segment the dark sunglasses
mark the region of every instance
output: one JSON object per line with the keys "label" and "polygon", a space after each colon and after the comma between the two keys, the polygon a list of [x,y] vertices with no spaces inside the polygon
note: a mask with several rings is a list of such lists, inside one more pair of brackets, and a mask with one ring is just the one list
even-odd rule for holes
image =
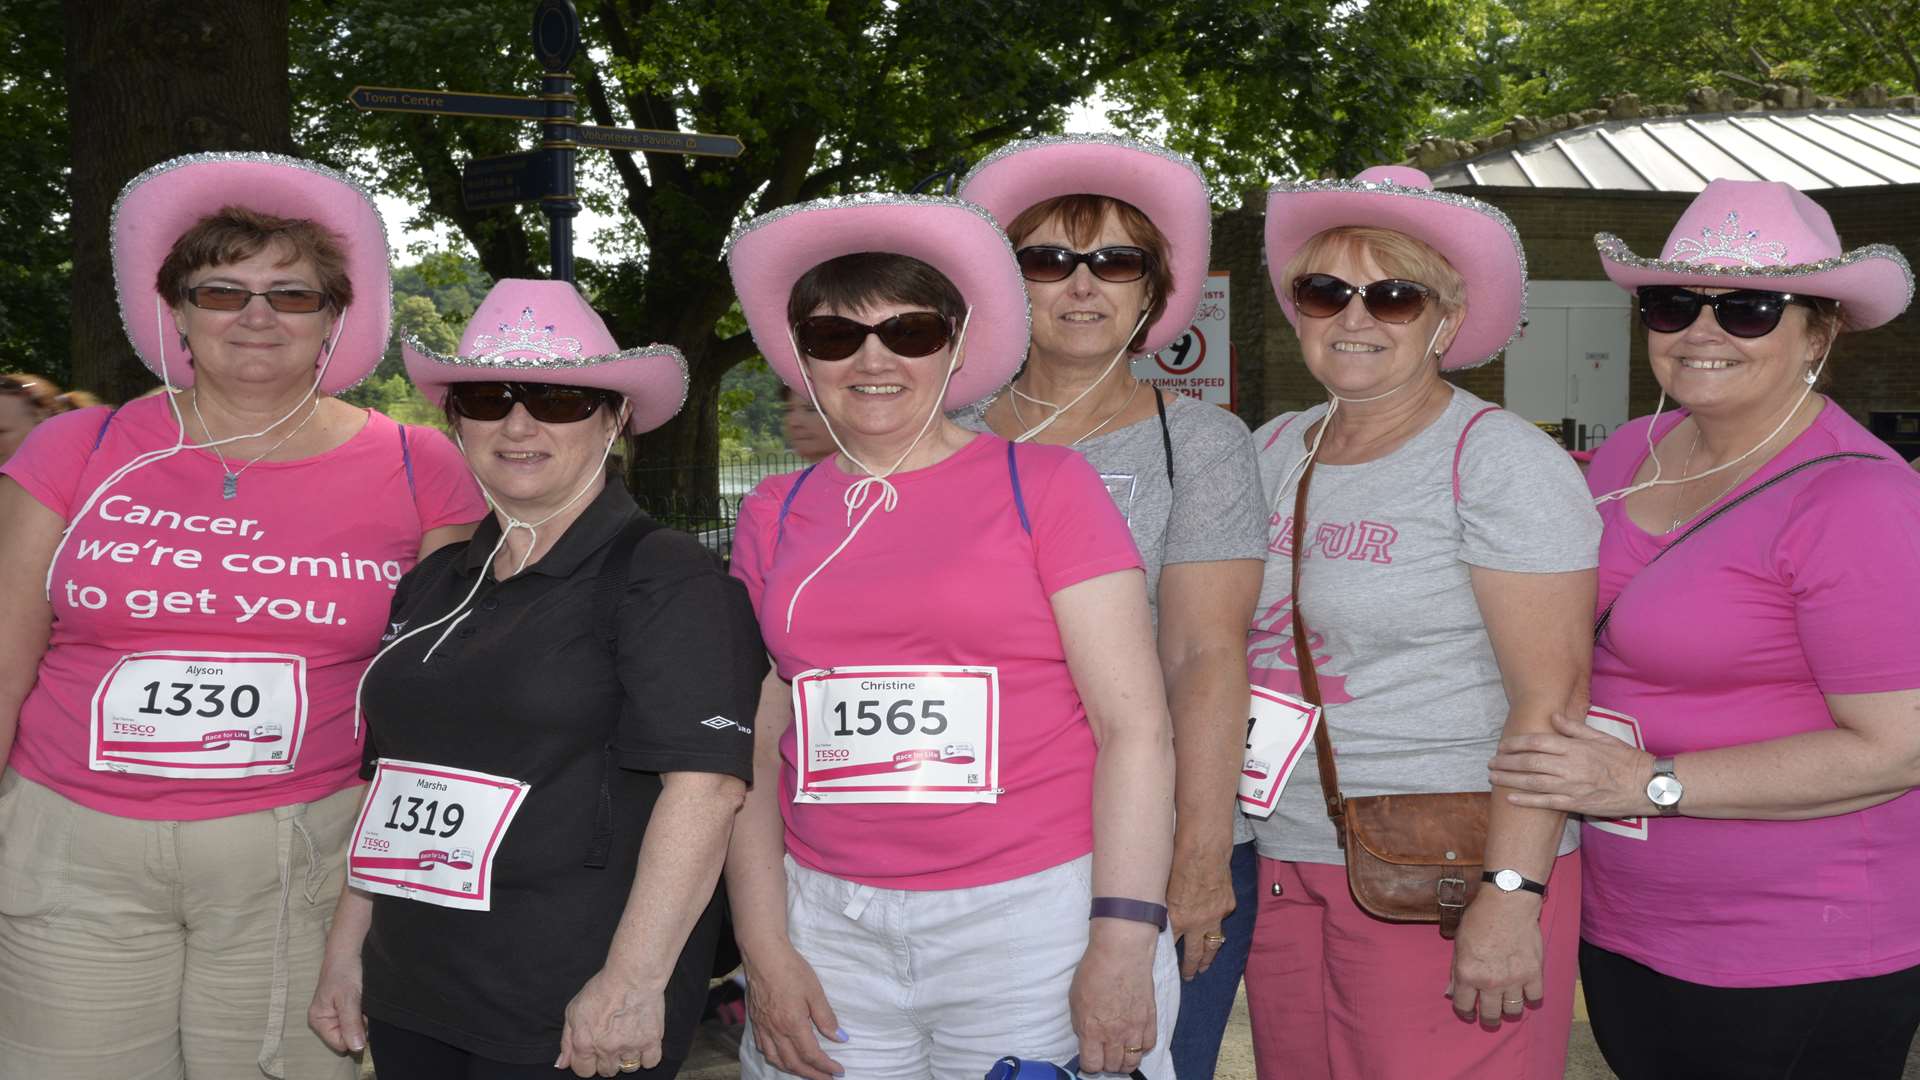
{"label": "dark sunglasses", "polygon": [[927,356],[944,347],[951,338],[952,326],[945,316],[932,312],[905,312],[871,325],[837,315],[816,315],[801,319],[793,327],[799,349],[807,356],[817,360],[834,361],[848,358],[858,351],[869,334],[878,336],[883,345],[898,356],[912,358]]}
{"label": "dark sunglasses", "polygon": [[1638,291],[1639,310],[1643,321],[1649,330],[1662,333],[1677,333],[1694,324],[1703,307],[1711,308],[1720,327],[1731,336],[1746,339],[1763,337],[1777,328],[1789,303],[1812,306],[1812,298],[1788,293],[1743,289],[1715,295],[1702,294],[1680,286],[1642,286]]}
{"label": "dark sunglasses", "polygon": [[194,306],[207,310],[224,311],[239,311],[245,308],[254,296],[263,296],[274,311],[284,313],[315,313],[329,305],[324,291],[307,289],[275,289],[262,292],[254,292],[238,287],[211,285],[187,288],[187,297]]}
{"label": "dark sunglasses", "polygon": [[33,386],[25,381],[9,377],[0,377],[0,393],[32,395],[34,391]]}
{"label": "dark sunglasses", "polygon": [[1383,323],[1404,324],[1412,321],[1422,313],[1431,294],[1429,287],[1416,282],[1390,278],[1356,286],[1330,274],[1310,273],[1296,278],[1293,287],[1293,299],[1300,314],[1315,318],[1331,318],[1345,309],[1356,294],[1360,296],[1367,314]]}
{"label": "dark sunglasses", "polygon": [[616,398],[609,392],[594,388],[542,383],[508,382],[463,382],[450,385],[449,399],[455,411],[463,417],[478,421],[498,421],[508,416],[516,402],[522,404],[533,419],[545,423],[574,423],[587,419],[604,404],[610,404]]}
{"label": "dark sunglasses", "polygon": [[1112,283],[1125,283],[1139,280],[1148,272],[1151,256],[1143,249],[1131,246],[1111,246],[1084,253],[1058,246],[1038,245],[1020,248],[1016,256],[1023,277],[1031,281],[1046,283],[1061,281],[1072,275],[1080,264],[1085,263],[1095,278]]}

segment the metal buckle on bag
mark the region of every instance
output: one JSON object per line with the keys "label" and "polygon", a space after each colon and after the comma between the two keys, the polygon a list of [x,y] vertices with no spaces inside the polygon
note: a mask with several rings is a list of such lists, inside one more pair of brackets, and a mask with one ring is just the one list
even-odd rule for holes
{"label": "metal buckle on bag", "polygon": [[1452,877],[1441,877],[1436,883],[1438,907],[1455,909],[1464,908],[1467,903],[1467,883],[1465,879]]}

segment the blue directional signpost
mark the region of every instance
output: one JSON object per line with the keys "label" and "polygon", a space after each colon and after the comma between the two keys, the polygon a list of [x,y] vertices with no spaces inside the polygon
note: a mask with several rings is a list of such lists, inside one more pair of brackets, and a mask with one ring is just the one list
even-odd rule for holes
{"label": "blue directional signpost", "polygon": [[573,0],[538,0],[533,13],[533,48],[544,70],[540,97],[357,85],[347,99],[360,110],[540,121],[543,137],[538,150],[473,160],[463,168],[462,199],[471,210],[538,200],[549,220],[552,273],[554,278],[573,282],[572,223],[580,208],[575,187],[575,155],[580,148],[737,157],[744,147],[734,136],[657,130],[581,125],[574,118],[573,77],[568,69],[580,46],[580,24]]}

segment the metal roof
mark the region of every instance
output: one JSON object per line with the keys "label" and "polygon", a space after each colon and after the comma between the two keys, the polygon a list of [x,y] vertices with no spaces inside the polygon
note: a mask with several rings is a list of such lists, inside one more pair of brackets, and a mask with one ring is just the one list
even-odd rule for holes
{"label": "metal roof", "polygon": [[1842,108],[1813,110],[1779,110],[1667,116],[1601,122],[1556,132],[1429,170],[1437,188],[1475,185],[1546,188],[1698,192],[1712,179],[1755,179],[1786,182],[1801,190],[1920,183],[1920,116],[1909,110]]}

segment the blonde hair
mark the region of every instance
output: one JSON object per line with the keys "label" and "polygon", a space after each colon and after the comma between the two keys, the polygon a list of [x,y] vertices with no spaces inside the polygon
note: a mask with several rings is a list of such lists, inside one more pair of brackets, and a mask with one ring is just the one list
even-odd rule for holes
{"label": "blonde hair", "polygon": [[1420,283],[1432,290],[1432,298],[1443,313],[1452,313],[1464,306],[1466,291],[1465,279],[1442,255],[1421,240],[1397,231],[1372,227],[1342,226],[1323,231],[1310,238],[1287,262],[1279,277],[1284,292],[1291,295],[1294,281],[1330,260],[1339,252],[1356,252],[1369,258],[1390,276]]}

